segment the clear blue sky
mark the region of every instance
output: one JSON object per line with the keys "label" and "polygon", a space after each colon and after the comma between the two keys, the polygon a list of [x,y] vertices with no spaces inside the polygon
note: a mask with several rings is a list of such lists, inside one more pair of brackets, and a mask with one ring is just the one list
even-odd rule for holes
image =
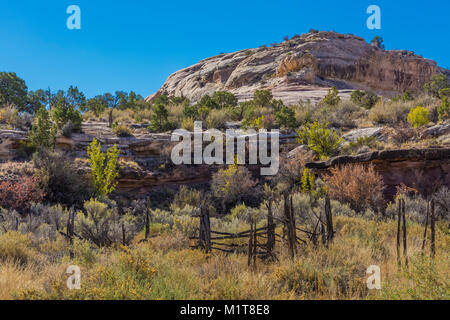
{"label": "clear blue sky", "polygon": [[[76,85],[90,97],[98,94],[117,90],[134,91],[146,96],[159,89],[169,75],[202,59],[224,52],[230,52],[282,40],[283,36],[306,33],[310,28],[356,34],[370,40],[376,35],[383,36],[387,49],[409,49],[429,59],[436,60],[440,66],[450,67],[450,25],[449,20],[450,0],[385,0],[381,1],[349,0],[281,0],[275,1],[255,0],[202,1],[198,0],[183,1],[53,0],[0,0],[0,71],[13,71],[26,80],[30,89],[35,90],[40,88],[65,89],[71,85]],[[380,5],[382,12],[382,30],[368,30],[366,26],[366,8],[372,4]],[[82,29],[70,31],[66,28],[67,7],[73,4],[80,6],[82,13]]]}

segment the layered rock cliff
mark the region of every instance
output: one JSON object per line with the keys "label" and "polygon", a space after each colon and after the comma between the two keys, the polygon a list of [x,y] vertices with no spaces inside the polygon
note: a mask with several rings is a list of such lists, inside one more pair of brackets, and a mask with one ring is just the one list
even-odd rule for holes
{"label": "layered rock cliff", "polygon": [[450,148],[430,148],[426,149],[404,149],[379,151],[366,153],[354,156],[339,156],[326,161],[308,163],[306,166],[311,169],[322,175],[327,174],[330,168],[353,163],[366,164],[372,164],[377,172],[381,174],[386,185],[385,194],[386,198],[393,199],[396,193],[396,187],[402,183],[417,190],[424,195],[428,195],[442,186],[446,186],[450,188]]}
{"label": "layered rock cliff", "polygon": [[436,62],[421,57],[409,51],[386,51],[369,44],[362,38],[352,35],[346,35],[333,32],[320,32],[314,31],[294,38],[273,47],[263,47],[224,54],[203,60],[196,64],[172,74],[159,91],[146,99],[150,100],[161,94],[172,96],[184,96],[195,102],[206,94],[211,94],[219,90],[227,90],[233,92],[240,101],[251,99],[255,90],[262,89],[271,90],[275,98],[280,99],[286,104],[296,104],[299,99],[317,101],[321,99],[333,85],[339,89],[342,97],[346,98],[353,89],[369,89],[386,96],[392,96],[406,91],[415,92],[422,89],[424,84],[429,81],[432,74],[445,73],[450,77],[450,71],[437,66]]}

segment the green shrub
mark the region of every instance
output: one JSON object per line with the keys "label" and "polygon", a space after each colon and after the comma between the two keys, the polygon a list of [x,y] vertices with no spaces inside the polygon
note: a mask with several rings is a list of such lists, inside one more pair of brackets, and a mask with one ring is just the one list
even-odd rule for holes
{"label": "green shrub", "polygon": [[290,128],[288,129],[294,128],[297,124],[295,116],[295,112],[291,108],[284,106],[275,114],[276,121],[277,119],[277,124],[281,127]]}
{"label": "green shrub", "polygon": [[64,125],[70,121],[73,125],[74,130],[80,130],[83,119],[83,117],[80,112],[70,105],[66,104],[62,102],[58,102],[55,106],[52,107],[52,118],[55,123],[59,129],[62,129]]}
{"label": "green shrub", "polygon": [[221,109],[229,107],[234,107],[236,106],[238,101],[234,94],[231,93],[226,91],[217,91],[213,94],[212,99],[218,107],[219,108]]}
{"label": "green shrub", "polygon": [[314,123],[305,125],[301,130],[297,130],[298,138],[298,143],[305,144],[321,158],[332,156],[337,153],[339,149],[342,142],[342,139],[338,137],[336,131],[328,129],[328,123],[324,123],[314,122]]}
{"label": "green shrub", "polygon": [[169,130],[171,126],[168,120],[168,117],[169,113],[166,107],[162,104],[156,104],[153,108],[153,112],[151,118],[151,123],[149,127],[150,130],[158,132],[161,132]]}
{"label": "green shrub", "polygon": [[407,119],[410,124],[415,128],[417,128],[426,125],[429,121],[429,110],[421,106],[417,106],[416,108],[411,109],[408,115]]}
{"label": "green shrub", "polygon": [[434,75],[431,79],[429,83],[425,84],[424,88],[427,93],[437,98],[439,98],[439,92],[441,89],[450,88],[450,85],[447,76],[444,74],[437,74],[439,75]]}
{"label": "green shrub", "polygon": [[45,107],[41,107],[36,113],[36,121],[29,135],[31,141],[36,148],[44,148],[53,149],[55,145],[56,139],[56,131],[57,131],[56,127],[52,125],[49,114]]}
{"label": "green shrub", "polygon": [[339,91],[333,86],[330,90],[329,88],[328,94],[321,100],[319,104],[321,105],[330,106],[337,106],[340,102]]}
{"label": "green shrub", "polygon": [[370,109],[378,102],[379,98],[377,95],[372,92],[368,91],[363,91],[357,90],[351,93],[351,100],[354,104],[358,105],[367,109]]}
{"label": "green shrub", "polygon": [[439,120],[442,121],[449,119],[450,119],[450,102],[448,97],[447,96],[443,96],[441,104],[438,109]]}

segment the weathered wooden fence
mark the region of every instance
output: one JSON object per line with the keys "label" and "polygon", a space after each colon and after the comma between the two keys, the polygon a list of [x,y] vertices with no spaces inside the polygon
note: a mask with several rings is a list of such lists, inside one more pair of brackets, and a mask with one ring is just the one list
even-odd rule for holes
{"label": "weathered wooden fence", "polygon": [[[190,239],[198,242],[191,248],[200,248],[204,250],[208,253],[216,250],[229,253],[238,252],[248,252],[248,266],[256,266],[257,257],[276,260],[275,245],[277,242],[287,246],[289,254],[293,259],[298,252],[298,244],[306,244],[308,240],[317,245],[319,237],[322,236],[322,242],[326,247],[331,242],[334,236],[333,221],[330,202],[330,198],[326,197],[324,214],[319,216],[316,224],[314,230],[310,231],[302,229],[296,226],[296,222],[292,196],[283,195],[284,205],[283,209],[284,213],[282,218],[278,218],[274,217],[272,208],[273,206],[272,200],[266,203],[268,211],[267,218],[267,225],[258,229],[255,221],[250,223],[250,229],[237,233],[230,233],[211,230],[210,217],[208,210],[205,206],[201,206],[200,214],[197,216],[199,219],[199,235]],[[275,233],[278,225],[283,225],[283,235]],[[299,231],[307,236],[307,240],[303,239],[297,235]],[[241,241],[237,243],[231,240],[248,239],[248,241]],[[276,220],[279,224],[275,223]]]}

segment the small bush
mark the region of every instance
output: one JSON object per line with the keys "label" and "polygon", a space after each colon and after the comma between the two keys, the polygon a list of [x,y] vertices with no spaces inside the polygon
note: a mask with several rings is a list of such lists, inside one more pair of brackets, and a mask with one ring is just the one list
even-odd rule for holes
{"label": "small bush", "polygon": [[361,212],[370,207],[375,210],[378,210],[381,206],[383,202],[383,191],[385,187],[381,175],[376,172],[375,171],[373,166],[365,166],[357,164],[351,164],[337,167],[331,169],[331,173],[325,180],[327,189],[331,197],[342,203],[348,203],[353,209]]}
{"label": "small bush", "polygon": [[333,86],[330,90],[329,88],[328,94],[321,100],[319,104],[321,105],[330,106],[337,106],[340,102],[339,91]]}
{"label": "small bush", "polygon": [[11,231],[7,233],[0,236],[0,261],[4,262],[8,261],[12,261],[20,264],[25,265],[33,259],[33,253],[31,249],[32,242],[29,235],[23,235],[17,232]]}
{"label": "small bush", "polygon": [[41,202],[44,198],[45,194],[43,190],[38,187],[37,180],[36,178],[27,176],[22,176],[19,180],[15,181],[4,181],[0,183],[0,206],[6,209],[16,210],[23,213],[28,210],[33,202],[37,203]]}
{"label": "small bush", "polygon": [[92,193],[92,189],[86,176],[78,172],[76,165],[62,153],[42,150],[33,157],[33,162],[38,171],[35,175],[39,185],[46,194],[45,198],[48,202],[56,204],[62,204],[68,206],[80,206],[83,202],[91,197]]}
{"label": "small bush", "polygon": [[323,124],[315,121],[312,125],[305,125],[303,129],[297,130],[298,138],[299,143],[308,145],[309,148],[322,158],[331,156],[336,154],[342,142],[342,139],[338,137],[336,131],[328,129],[328,124],[326,123]]}
{"label": "small bush", "polygon": [[114,126],[113,131],[118,137],[129,137],[133,135],[132,132],[132,130],[127,126],[123,124],[119,124],[119,125]]}
{"label": "small bush", "polygon": [[396,124],[405,120],[409,112],[413,106],[411,103],[407,102],[400,101],[394,102],[395,101],[388,102],[382,101],[384,100],[379,100],[374,107],[370,110],[369,115],[369,119],[374,122],[382,124]]}
{"label": "small bush", "polygon": [[416,108],[412,109],[409,113],[407,118],[409,123],[415,128],[418,128],[425,125],[429,122],[429,111],[425,108],[421,106],[417,106]]}
{"label": "small bush", "polygon": [[251,193],[257,182],[253,180],[248,169],[244,167],[236,165],[231,165],[225,169],[221,169],[216,173],[213,176],[211,187],[215,197],[222,201],[222,208],[224,209],[226,204],[240,202],[244,201]]}

